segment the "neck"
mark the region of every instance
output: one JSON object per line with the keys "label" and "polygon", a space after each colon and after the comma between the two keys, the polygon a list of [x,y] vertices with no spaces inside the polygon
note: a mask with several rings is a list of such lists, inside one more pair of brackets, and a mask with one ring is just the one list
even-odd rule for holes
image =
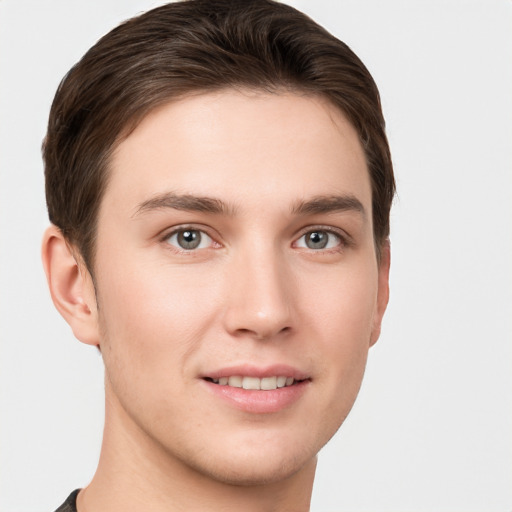
{"label": "neck", "polygon": [[243,510],[247,512],[308,512],[316,464],[316,456],[310,460],[295,473],[274,481],[241,484],[226,482],[189,465],[167,452],[163,446],[143,432],[124,411],[115,398],[109,395],[107,386],[107,401],[103,442],[98,468],[90,485],[80,492],[77,502],[78,512],[95,512],[101,510],[112,512],[133,512],[146,509],[155,512],[222,510]]}

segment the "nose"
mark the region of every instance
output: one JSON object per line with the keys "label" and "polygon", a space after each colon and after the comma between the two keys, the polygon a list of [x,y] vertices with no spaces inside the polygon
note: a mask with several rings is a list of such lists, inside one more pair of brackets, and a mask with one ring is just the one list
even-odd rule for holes
{"label": "nose", "polygon": [[241,337],[250,337],[260,340],[270,339],[289,333],[294,327],[293,278],[284,257],[281,257],[278,251],[271,247],[267,250],[249,251],[243,254],[239,254],[229,270],[227,295],[228,299],[224,320],[226,329],[232,336]]}

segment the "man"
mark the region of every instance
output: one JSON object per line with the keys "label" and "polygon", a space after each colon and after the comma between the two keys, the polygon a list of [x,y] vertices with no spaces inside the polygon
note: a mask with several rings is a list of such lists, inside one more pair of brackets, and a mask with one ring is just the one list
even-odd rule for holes
{"label": "man", "polygon": [[394,181],[377,88],[367,70],[350,49],[295,9],[268,1],[191,0],[159,7],[118,27],[101,39],[66,76],[55,95],[44,150],[48,211],[52,223],[43,240],[43,261],[54,303],[81,342],[99,347],[105,364],[106,415],[103,444],[97,471],[88,487],[73,493],[59,511],[196,510],[301,511],[309,508],[317,454],[346,418],[360,388],[369,347],[377,341],[388,298],[389,246],[389,212],[394,191]]}

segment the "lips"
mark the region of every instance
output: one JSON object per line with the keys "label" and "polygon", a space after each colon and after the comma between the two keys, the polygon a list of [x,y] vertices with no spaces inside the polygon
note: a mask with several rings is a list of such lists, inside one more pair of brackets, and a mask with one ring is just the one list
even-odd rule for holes
{"label": "lips", "polygon": [[311,378],[305,373],[287,365],[275,365],[264,368],[258,368],[247,365],[234,367],[213,371],[201,377],[207,387],[208,391],[237,409],[252,413],[267,413],[276,412],[289,407],[301,398],[311,382]]}

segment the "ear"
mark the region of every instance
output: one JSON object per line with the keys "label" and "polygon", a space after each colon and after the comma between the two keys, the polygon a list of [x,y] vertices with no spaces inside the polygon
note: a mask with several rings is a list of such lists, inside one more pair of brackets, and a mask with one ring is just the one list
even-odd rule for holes
{"label": "ear", "polygon": [[99,346],[99,334],[97,308],[95,292],[93,282],[90,274],[83,263],[78,263],[72,249],[66,241],[62,233],[57,227],[52,225],[45,232],[42,245],[42,259],[52,300],[57,309],[70,326],[76,338],[87,344]]}
{"label": "ear", "polygon": [[388,239],[382,246],[378,272],[378,286],[376,310],[374,316],[370,342],[370,346],[374,345],[377,341],[380,335],[382,321],[389,299],[389,281],[390,259],[390,244]]}

